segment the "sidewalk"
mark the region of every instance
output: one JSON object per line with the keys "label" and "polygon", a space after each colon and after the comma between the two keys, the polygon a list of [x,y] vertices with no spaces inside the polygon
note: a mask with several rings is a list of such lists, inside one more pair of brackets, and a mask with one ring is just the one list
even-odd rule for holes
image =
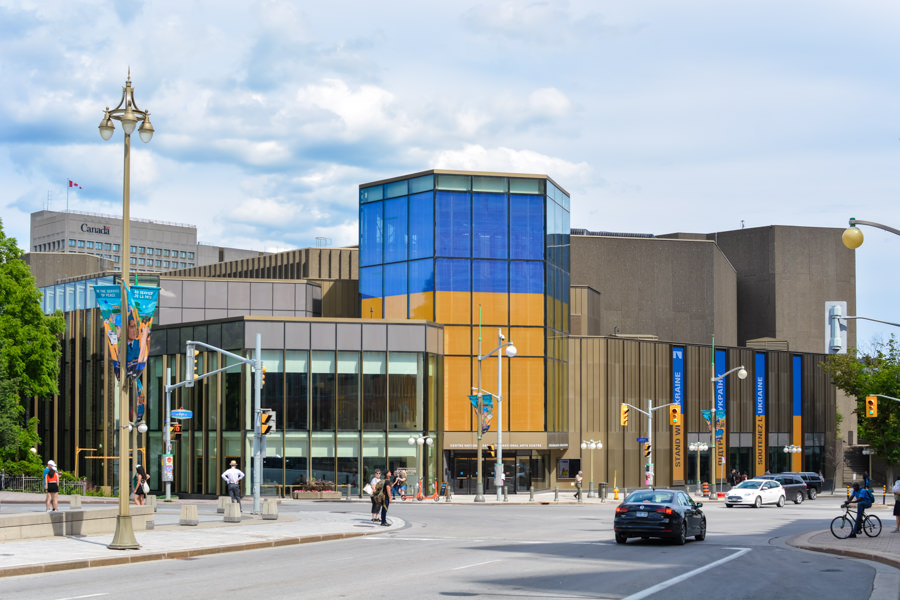
{"label": "sidewalk", "polygon": [[[225,523],[222,514],[216,513],[216,500],[177,500],[171,503],[161,503],[154,530],[135,531],[135,537],[141,548],[136,550],[110,550],[107,546],[112,540],[113,534],[48,538],[0,543],[0,577],[155,560],[171,559],[339,539],[396,531],[407,524],[401,519],[389,515],[390,528],[369,521],[368,498],[353,498],[349,500],[332,501],[335,507],[354,505],[351,511],[279,511],[278,520],[264,520],[259,516],[245,512],[241,523]],[[791,538],[787,543],[798,548],[876,561],[900,569],[900,533],[892,533],[895,522],[889,506],[876,505],[875,512],[883,522],[882,534],[876,538],[837,539],[827,530],[812,531]],[[533,501],[528,493],[510,495],[498,503],[495,494],[485,494],[485,504],[523,503],[544,504],[577,504],[573,491],[560,489],[558,496],[552,491],[535,493]],[[43,495],[0,492],[0,513],[43,512]],[[180,504],[197,504],[201,522],[196,526],[180,526],[177,515]],[[621,492],[618,500],[583,496],[582,503],[613,508],[622,500]],[[117,503],[117,499],[84,497],[84,510]],[[454,495],[450,504],[477,506],[474,495]],[[297,507],[313,501],[281,500],[281,506]],[[447,504],[442,497],[437,503],[433,500],[407,500],[402,502],[419,504]],[[60,511],[68,511],[68,498],[60,495]],[[244,497],[244,508],[252,507],[252,498]],[[701,499],[706,504],[716,504],[717,500]]]}

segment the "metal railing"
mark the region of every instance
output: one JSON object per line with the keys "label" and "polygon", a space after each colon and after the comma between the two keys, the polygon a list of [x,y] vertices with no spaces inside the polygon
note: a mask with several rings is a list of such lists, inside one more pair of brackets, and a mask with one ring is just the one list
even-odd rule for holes
{"label": "metal railing", "polygon": [[[4,473],[0,473],[0,490],[12,492],[44,494],[43,481],[43,477],[38,477],[7,475]],[[86,478],[76,481],[69,481],[60,479],[59,486],[59,493],[65,495],[85,495],[87,484]]]}

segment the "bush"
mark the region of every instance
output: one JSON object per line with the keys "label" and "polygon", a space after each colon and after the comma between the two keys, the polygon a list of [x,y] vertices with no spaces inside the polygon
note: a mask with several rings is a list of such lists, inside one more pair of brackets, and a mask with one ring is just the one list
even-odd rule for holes
{"label": "bush", "polygon": [[311,479],[303,483],[300,489],[303,491],[333,491],[336,489],[333,481],[321,480],[317,480],[314,478]]}
{"label": "bush", "polygon": [[43,465],[30,461],[5,461],[3,464],[3,469],[7,475],[16,476],[42,477],[43,471]]}

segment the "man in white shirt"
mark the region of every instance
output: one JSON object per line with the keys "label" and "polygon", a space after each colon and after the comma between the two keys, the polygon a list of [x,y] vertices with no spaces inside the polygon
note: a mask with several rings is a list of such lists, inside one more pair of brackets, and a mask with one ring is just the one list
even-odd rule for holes
{"label": "man in white shirt", "polygon": [[226,481],[226,485],[227,491],[231,498],[233,503],[237,503],[240,505],[241,500],[240,485],[240,481],[246,476],[239,468],[238,470],[236,461],[232,460],[230,463],[230,468],[223,473],[221,477]]}

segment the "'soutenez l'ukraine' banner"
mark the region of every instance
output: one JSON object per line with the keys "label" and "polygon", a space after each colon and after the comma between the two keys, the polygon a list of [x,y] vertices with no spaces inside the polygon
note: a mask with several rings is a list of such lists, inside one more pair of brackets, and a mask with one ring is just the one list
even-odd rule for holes
{"label": "'soutenez l'ukraine' banner", "polygon": [[[126,373],[128,377],[134,379],[140,376],[146,365],[149,350],[152,322],[158,300],[159,287],[153,286],[135,286],[127,288],[128,306],[126,310],[127,318]],[[93,289],[104,321],[108,347],[116,376],[119,377],[120,366],[119,347],[122,320],[121,289],[119,285],[94,285]]]}

